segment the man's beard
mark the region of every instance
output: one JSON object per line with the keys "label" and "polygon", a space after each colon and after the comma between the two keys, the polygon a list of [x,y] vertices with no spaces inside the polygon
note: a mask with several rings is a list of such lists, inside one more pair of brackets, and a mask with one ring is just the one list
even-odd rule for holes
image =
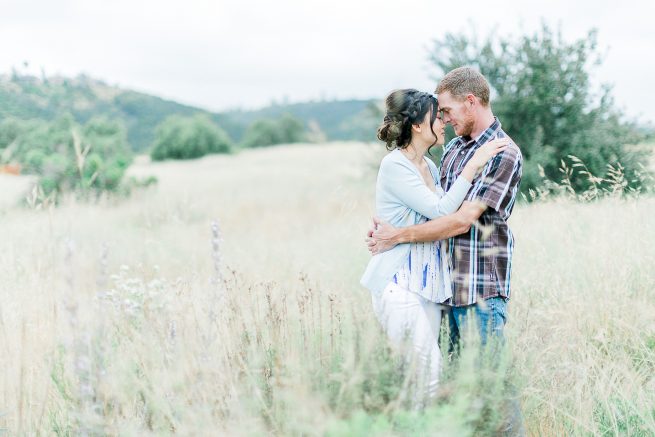
{"label": "man's beard", "polygon": [[470,116],[469,116],[462,126],[462,128],[460,136],[462,136],[466,137],[470,136],[473,131],[475,123],[474,117]]}

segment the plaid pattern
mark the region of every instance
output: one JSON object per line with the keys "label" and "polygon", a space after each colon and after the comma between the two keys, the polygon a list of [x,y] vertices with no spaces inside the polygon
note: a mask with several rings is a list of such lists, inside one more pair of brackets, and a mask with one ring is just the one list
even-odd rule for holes
{"label": "plaid pattern", "polygon": [[[471,228],[469,232],[449,239],[449,248],[453,295],[449,303],[454,307],[475,304],[479,295],[484,299],[500,296],[510,298],[511,257],[513,253],[514,239],[507,222],[513,208],[518,191],[522,172],[522,155],[517,145],[511,142],[509,148],[492,159],[474,181],[466,200],[483,202],[488,208]],[[486,142],[499,137],[507,137],[497,117],[493,124],[488,128],[475,140],[468,137],[459,137],[452,140],[445,148],[441,162],[440,181],[443,189],[448,191],[477,149]]]}

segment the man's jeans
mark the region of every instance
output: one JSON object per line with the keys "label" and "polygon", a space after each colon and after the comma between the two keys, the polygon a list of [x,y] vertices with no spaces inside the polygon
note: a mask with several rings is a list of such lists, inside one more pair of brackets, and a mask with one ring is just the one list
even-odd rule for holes
{"label": "man's jeans", "polygon": [[[507,303],[503,297],[496,297],[480,301],[476,304],[462,307],[451,307],[448,312],[448,320],[450,331],[450,337],[449,352],[458,355],[461,337],[466,335],[469,329],[473,329],[472,323],[476,324],[480,335],[480,343],[483,348],[490,342],[494,345],[492,353],[503,353],[505,341],[504,336],[504,327],[507,320]],[[515,436],[525,436],[526,434],[519,402],[515,394],[512,394],[506,405],[507,416],[502,435]],[[515,390],[510,388],[511,393]]]}
{"label": "man's jeans", "polygon": [[451,307],[449,312],[450,342],[450,346],[451,352],[458,347],[461,336],[467,331],[470,322],[474,313],[475,315],[475,322],[480,334],[480,341],[483,346],[487,343],[490,334],[502,344],[504,341],[504,327],[506,320],[507,303],[503,297],[494,297],[473,305],[461,307]]}

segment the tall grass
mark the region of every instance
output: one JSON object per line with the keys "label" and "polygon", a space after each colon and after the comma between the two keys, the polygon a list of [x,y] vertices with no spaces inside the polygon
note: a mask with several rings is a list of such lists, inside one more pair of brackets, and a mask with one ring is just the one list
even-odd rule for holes
{"label": "tall grass", "polygon": [[544,197],[539,203],[517,205],[511,223],[517,242],[507,336],[509,353],[498,371],[480,370],[480,357],[469,347],[454,366],[446,361],[441,393],[437,401],[423,412],[411,411],[406,394],[412,372],[389,346],[372,313],[369,295],[357,283],[368,257],[363,239],[373,207],[374,174],[369,165],[381,156],[374,146],[342,145],[280,147],[181,163],[143,164],[132,169],[133,175],[154,173],[161,183],[123,202],[103,199],[92,205],[67,200],[59,208],[5,209],[1,215],[3,234],[0,256],[0,367],[5,371],[0,383],[0,426],[11,435],[383,435],[496,435],[503,423],[502,401],[513,394],[506,381],[516,387],[528,431],[533,435],[652,435],[655,431],[655,277],[651,270],[655,260],[654,198],[606,196],[587,204],[563,197]]}

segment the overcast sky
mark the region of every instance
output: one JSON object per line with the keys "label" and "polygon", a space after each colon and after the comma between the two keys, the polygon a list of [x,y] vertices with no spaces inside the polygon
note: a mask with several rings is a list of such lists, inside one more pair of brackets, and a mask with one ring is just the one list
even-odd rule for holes
{"label": "overcast sky", "polygon": [[0,72],[6,73],[28,61],[30,72],[72,76],[82,73],[125,87],[218,111],[237,107],[250,108],[265,106],[273,100],[295,102],[321,98],[382,98],[391,88],[410,87],[431,91],[435,88],[426,54],[432,40],[449,32],[465,32],[474,28],[480,36],[496,29],[501,34],[517,35],[537,31],[542,20],[554,27],[559,25],[568,42],[586,36],[591,28],[598,28],[600,47],[608,53],[594,80],[613,84],[616,101],[626,113],[643,121],[655,121],[655,40],[652,21],[655,16],[655,0],[553,0],[540,2],[519,0],[448,2],[432,0],[410,0],[390,2],[381,0],[189,0],[181,1],[151,0],[0,0]]}

